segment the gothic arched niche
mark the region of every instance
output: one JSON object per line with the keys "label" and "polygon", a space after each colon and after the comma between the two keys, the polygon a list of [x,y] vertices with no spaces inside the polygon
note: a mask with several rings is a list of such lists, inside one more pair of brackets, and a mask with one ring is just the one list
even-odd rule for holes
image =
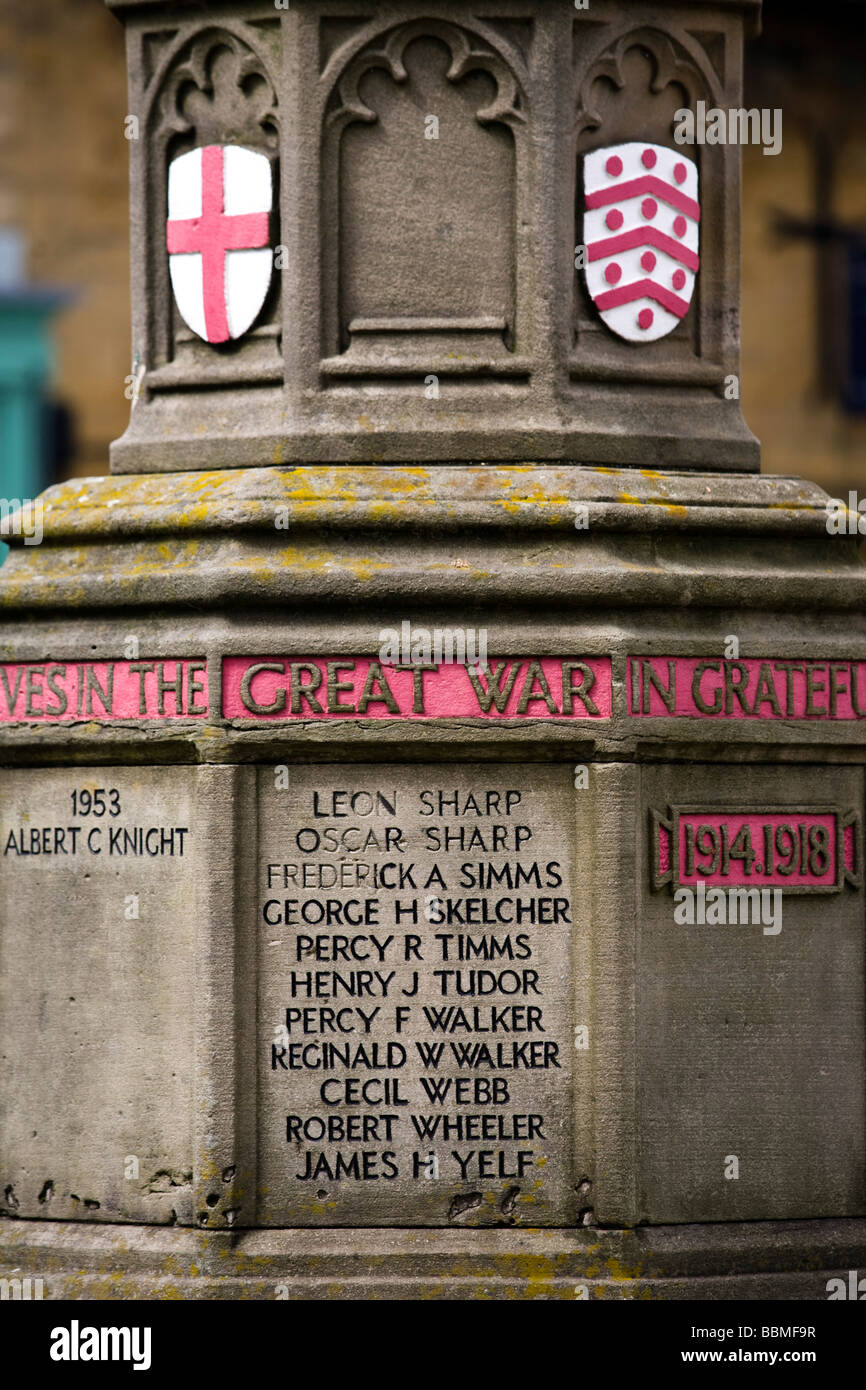
{"label": "gothic arched niche", "polygon": [[164,79],[158,105],[157,129],[169,142],[169,158],[196,146],[208,144],[243,144],[273,154],[277,145],[277,99],[273,83],[259,55],[233,33],[217,29],[197,35],[176,58]]}
{"label": "gothic arched niche", "polygon": [[[711,104],[721,96],[718,78],[705,54],[687,51],[686,47],[659,30],[643,26],[620,35],[589,60],[579,84],[575,113],[575,242],[580,244],[584,210],[583,157],[593,149],[638,139],[675,148],[674,131],[677,110],[693,107],[702,97]],[[702,279],[698,280],[692,311],[667,339],[640,348],[641,359],[647,363],[677,351],[677,342],[689,354],[699,355],[703,347],[700,326]],[[586,332],[602,334],[608,351],[634,363],[634,348],[614,340],[599,322],[580,275],[575,277],[575,333],[579,336]],[[698,164],[702,204],[705,200],[704,173],[713,152],[688,146],[683,151]],[[713,261],[717,250],[702,237],[702,265]]]}
{"label": "gothic arched niche", "polygon": [[689,57],[678,50],[667,36],[658,31],[643,29],[623,35],[592,63],[580,89],[575,124],[578,151],[582,154],[595,147],[640,138],[659,143],[672,143],[675,111],[691,104],[705,92],[706,82]]}
{"label": "gothic arched niche", "polygon": [[[275,275],[256,325],[242,340],[205,348],[182,321],[174,305],[168,278],[165,232],[167,173],[170,161],[194,148],[211,144],[240,145],[260,151],[271,159],[276,184],[279,115],[276,84],[268,59],[232,27],[218,25],[180,36],[174,45],[163,49],[147,90],[147,119],[151,135],[151,175],[148,193],[152,256],[148,271],[153,291],[148,300],[152,306],[149,333],[152,363],[163,364],[185,353],[187,366],[225,371],[214,366],[215,351],[226,362],[232,357],[258,355],[269,376],[273,376],[278,357],[274,354],[279,332],[279,277]],[[160,377],[151,371],[150,380],[158,384]],[[274,207],[280,206],[275,186]],[[269,339],[267,346],[254,340]]]}
{"label": "gothic arched niche", "polygon": [[348,65],[334,89],[326,115],[329,143],[323,213],[339,243],[330,262],[337,289],[327,319],[330,352],[360,352],[364,358],[408,358],[430,352],[460,356],[507,356],[515,335],[516,132],[524,123],[524,99],[515,75],[498,53],[462,28],[440,21],[405,24],[366,46]]}

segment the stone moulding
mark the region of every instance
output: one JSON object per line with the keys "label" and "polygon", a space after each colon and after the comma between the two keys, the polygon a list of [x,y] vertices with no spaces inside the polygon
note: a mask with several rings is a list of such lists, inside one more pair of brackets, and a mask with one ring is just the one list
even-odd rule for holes
{"label": "stone moulding", "polygon": [[441,1230],[355,1231],[288,1230],[221,1232],[105,1225],[96,1227],[40,1221],[4,1222],[0,1230],[0,1270],[39,1271],[52,1298],[97,1299],[411,1299],[710,1299],[826,1299],[827,1280],[864,1265],[866,1222],[853,1219],[607,1229],[445,1231]]}
{"label": "stone moulding", "polygon": [[[45,545],[28,549],[10,533],[14,548],[3,570],[4,608],[105,607],[116,600],[181,605],[193,599],[282,602],[314,594],[323,606],[340,605],[350,593],[367,601],[392,595],[407,603],[423,589],[425,601],[476,602],[492,595],[515,564],[514,545],[533,544],[518,560],[525,596],[593,607],[701,603],[713,608],[732,602],[756,608],[767,605],[759,577],[773,564],[776,602],[807,609],[824,600],[839,610],[856,609],[863,601],[864,572],[853,543],[827,533],[826,495],[816,486],[796,479],[607,469],[524,467],[269,469],[76,480],[51,489],[43,496]],[[460,535],[465,564],[443,567],[441,549]],[[710,541],[724,527],[724,543]]]}

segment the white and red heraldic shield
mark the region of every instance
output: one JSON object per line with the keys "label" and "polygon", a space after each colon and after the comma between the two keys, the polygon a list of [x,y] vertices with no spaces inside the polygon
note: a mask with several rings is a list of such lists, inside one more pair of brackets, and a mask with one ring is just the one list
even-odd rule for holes
{"label": "white and red heraldic shield", "polygon": [[273,267],[269,223],[273,192],[271,165],[266,155],[238,146],[211,145],[193,150],[171,161],[168,173],[168,214],[166,236],[171,283],[178,309],[186,324],[200,337],[213,344],[242,336],[257,318],[269,289]]}
{"label": "white and red heraldic shield", "polygon": [[669,147],[642,142],[632,142],[596,150],[586,156],[584,163],[585,206],[583,236],[586,253],[585,275],[588,291],[605,324],[620,337],[638,343],[658,339],[671,332],[688,311],[699,266],[699,229],[698,170],[694,161]]}

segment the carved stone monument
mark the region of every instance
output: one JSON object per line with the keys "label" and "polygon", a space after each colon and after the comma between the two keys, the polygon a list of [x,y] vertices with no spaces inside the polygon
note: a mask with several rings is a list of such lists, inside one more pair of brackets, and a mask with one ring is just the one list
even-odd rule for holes
{"label": "carved stone monument", "polygon": [[866,1259],[863,814],[866,749],[866,576],[853,538],[832,534],[821,490],[793,479],[764,477],[739,405],[739,147],[677,143],[678,111],[740,107],[743,36],[758,20],[752,0],[636,5],[627,0],[366,4],[356,0],[238,0],[226,5],[109,0],[126,27],[130,78],[134,403],[109,476],[47,491],[41,546],[14,545],[0,580],[0,960],[3,984],[0,1262],[75,1298],[680,1297],[823,1297],[827,1279]]}

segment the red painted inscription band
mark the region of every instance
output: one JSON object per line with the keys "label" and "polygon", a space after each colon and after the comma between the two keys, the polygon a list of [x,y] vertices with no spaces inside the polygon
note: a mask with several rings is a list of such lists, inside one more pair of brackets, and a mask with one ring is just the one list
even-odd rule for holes
{"label": "red painted inscription band", "polygon": [[147,720],[198,719],[208,715],[207,661],[200,659],[152,659],[129,661],[37,662],[0,664],[0,723],[52,723],[76,721],[99,722],[135,719]]}
{"label": "red painted inscription band", "polygon": [[673,717],[697,719],[776,720],[854,720],[866,718],[866,661],[859,660],[756,658],[732,659],[715,658],[635,656],[627,658],[628,714],[637,717]]}
{"label": "red painted inscription band", "polygon": [[225,718],[271,720],[328,720],[354,718],[382,720],[455,718],[485,720],[556,718],[575,719],[608,719],[612,713],[611,661],[608,657],[566,658],[491,658],[487,670],[455,661],[412,665],[394,665],[366,657],[344,658],[224,658],[222,711]]}
{"label": "red painted inscription band", "polygon": [[[265,656],[223,658],[221,715],[229,719],[423,719],[466,718],[484,720],[554,719],[610,719],[613,714],[611,657],[492,657],[486,668],[455,660],[401,665],[366,657],[283,657]],[[635,718],[679,718],[707,720],[780,720],[833,721],[866,719],[866,660],[744,659],[630,656],[626,662],[626,715]],[[201,658],[148,658],[126,661],[0,662],[0,723],[137,720],[200,719],[209,714],[207,662]]]}

